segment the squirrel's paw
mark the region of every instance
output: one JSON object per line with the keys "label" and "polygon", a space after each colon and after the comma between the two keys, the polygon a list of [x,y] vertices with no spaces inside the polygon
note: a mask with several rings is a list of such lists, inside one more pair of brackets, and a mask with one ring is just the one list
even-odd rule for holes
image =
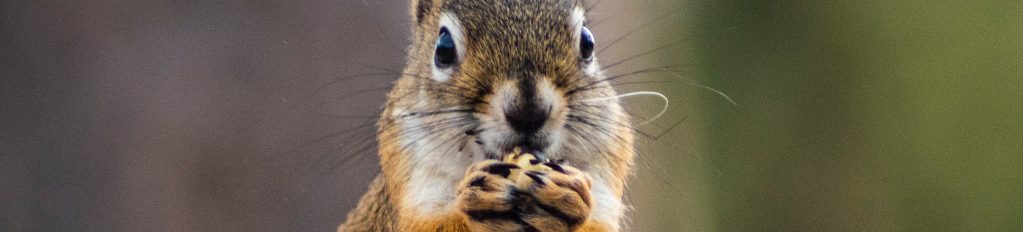
{"label": "squirrel's paw", "polygon": [[525,229],[524,224],[521,220],[519,206],[524,199],[522,193],[516,189],[516,183],[508,178],[511,172],[521,168],[515,164],[502,162],[494,160],[488,160],[473,165],[469,168],[465,177],[459,186],[459,193],[456,200],[456,207],[465,214],[468,226],[474,231],[520,231]]}
{"label": "squirrel's paw", "polygon": [[588,175],[581,171],[572,167],[551,162],[547,162],[542,165],[548,166],[552,170],[538,170],[526,171],[522,173],[524,178],[519,178],[516,185],[520,187],[523,195],[527,196],[532,202],[524,211],[521,220],[540,231],[573,231],[586,222],[593,206],[593,202],[590,193],[592,181]]}

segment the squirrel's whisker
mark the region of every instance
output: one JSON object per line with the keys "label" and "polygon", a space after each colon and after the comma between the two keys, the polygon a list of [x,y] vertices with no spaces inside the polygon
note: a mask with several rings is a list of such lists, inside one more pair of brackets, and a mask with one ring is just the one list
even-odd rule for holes
{"label": "squirrel's whisker", "polygon": [[653,121],[659,118],[664,115],[667,111],[669,107],[670,100],[663,94],[658,92],[646,91],[636,91],[638,92],[633,92],[621,94],[615,96],[596,98],[577,100],[583,102],[604,101],[621,99],[622,98],[637,96],[655,96],[662,100],[664,104],[662,108],[659,113],[643,122],[640,123],[636,126],[641,126]]}

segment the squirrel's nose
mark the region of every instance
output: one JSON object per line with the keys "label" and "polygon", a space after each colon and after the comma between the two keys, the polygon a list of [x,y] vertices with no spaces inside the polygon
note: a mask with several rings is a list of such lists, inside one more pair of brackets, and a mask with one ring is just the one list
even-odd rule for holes
{"label": "squirrel's nose", "polygon": [[536,133],[543,127],[547,120],[548,116],[547,110],[542,109],[539,107],[529,104],[532,106],[516,107],[505,112],[505,116],[506,120],[510,126],[512,128],[517,132],[524,135],[531,135]]}

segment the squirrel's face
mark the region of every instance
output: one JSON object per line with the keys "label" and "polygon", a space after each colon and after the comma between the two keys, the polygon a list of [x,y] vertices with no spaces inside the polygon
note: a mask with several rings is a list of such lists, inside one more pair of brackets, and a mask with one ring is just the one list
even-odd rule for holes
{"label": "squirrel's face", "polygon": [[[555,159],[577,159],[571,154],[613,150],[608,148],[623,145],[621,133],[629,133],[627,118],[613,96],[615,92],[601,72],[594,53],[595,38],[586,26],[584,10],[580,2],[572,0],[505,1],[424,0],[413,5],[415,33],[407,72],[391,95],[391,104],[403,105],[404,109],[383,120],[385,124],[394,123],[406,128],[431,127],[428,134],[420,132],[419,136],[437,136],[433,140],[457,146],[459,151],[495,158],[515,148],[548,155]],[[409,111],[418,116],[408,117]]]}

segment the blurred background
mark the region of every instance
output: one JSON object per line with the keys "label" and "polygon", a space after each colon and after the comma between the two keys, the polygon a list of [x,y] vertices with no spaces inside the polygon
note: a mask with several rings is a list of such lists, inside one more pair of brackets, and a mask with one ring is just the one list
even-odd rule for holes
{"label": "blurred background", "polygon": [[[669,97],[668,114],[638,128],[640,155],[627,199],[633,207],[629,226],[634,231],[1023,231],[1023,34],[1023,1],[765,1],[677,0],[591,1],[590,24],[596,35],[602,64],[615,64],[609,74],[639,73],[620,80],[620,91],[659,91]],[[389,86],[403,66],[403,48],[409,44],[406,1],[156,1],[2,1],[0,10],[0,231],[333,231],[378,171],[372,125]],[[639,118],[655,115],[665,103],[656,98],[626,98],[627,109]]]}

